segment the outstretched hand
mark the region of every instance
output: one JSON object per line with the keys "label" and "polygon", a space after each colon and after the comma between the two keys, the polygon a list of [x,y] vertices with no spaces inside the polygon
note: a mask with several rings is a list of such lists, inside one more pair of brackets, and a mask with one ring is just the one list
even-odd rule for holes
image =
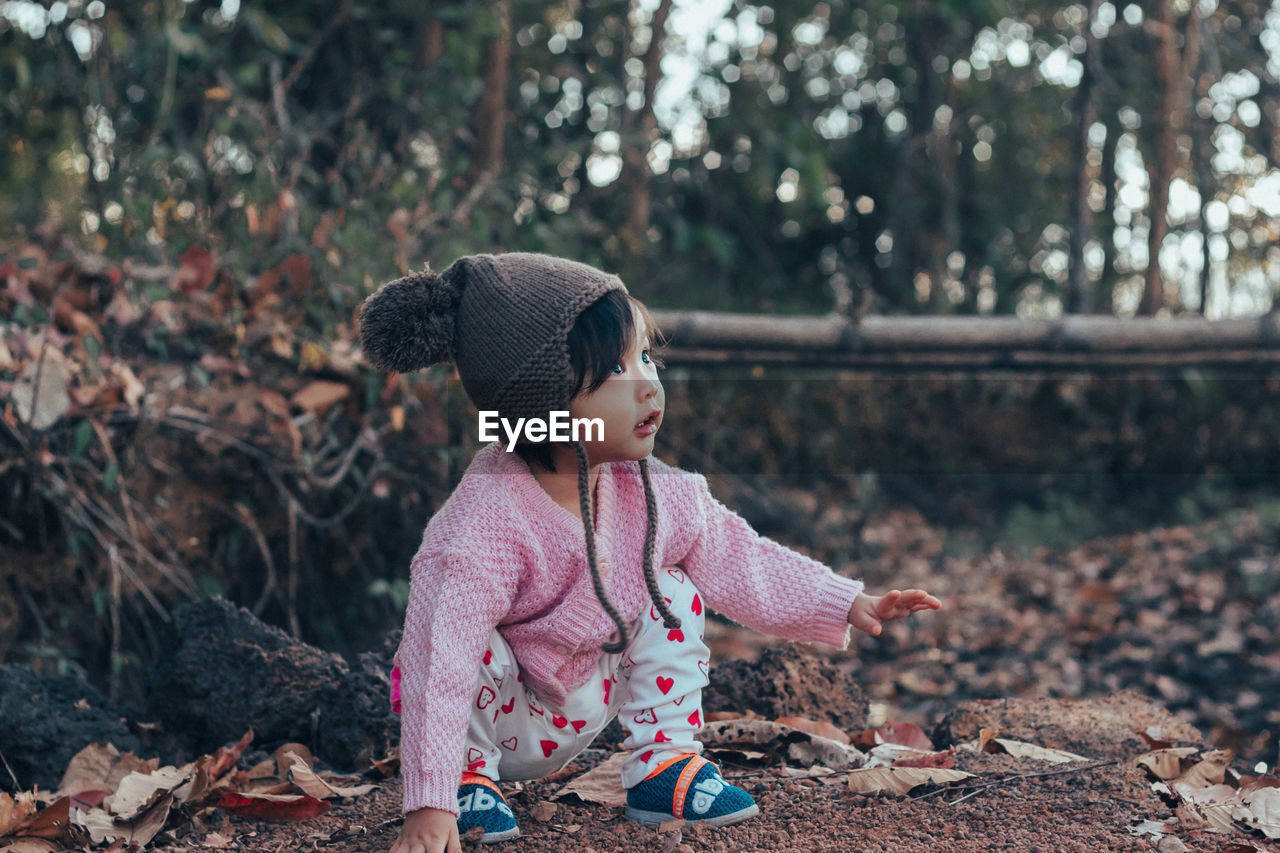
{"label": "outstretched hand", "polygon": [[899,619],[923,610],[939,610],[942,603],[935,597],[920,589],[911,589],[904,591],[894,589],[878,597],[859,593],[848,614],[848,622],[854,627],[872,636],[879,636],[884,622]]}

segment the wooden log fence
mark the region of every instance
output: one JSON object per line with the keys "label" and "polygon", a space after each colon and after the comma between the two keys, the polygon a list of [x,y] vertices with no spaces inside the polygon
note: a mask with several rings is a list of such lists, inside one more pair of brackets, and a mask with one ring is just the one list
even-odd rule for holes
{"label": "wooden log fence", "polygon": [[880,373],[943,372],[1055,372],[1112,373],[1185,368],[1239,368],[1260,373],[1280,366],[1280,313],[1254,318],[1210,321],[1202,318],[1121,318],[1091,315],[1072,315],[1051,319],[1004,317],[869,316],[856,323],[842,316],[775,316],[691,311],[658,311],[651,313],[668,342],[663,356],[668,365],[714,365],[718,364],[842,368]]}

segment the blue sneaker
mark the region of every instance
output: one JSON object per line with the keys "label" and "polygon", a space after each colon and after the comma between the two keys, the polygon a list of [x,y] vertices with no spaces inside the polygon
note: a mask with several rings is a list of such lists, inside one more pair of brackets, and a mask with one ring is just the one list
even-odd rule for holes
{"label": "blue sneaker", "polygon": [[513,813],[496,783],[484,776],[468,772],[463,774],[458,794],[459,815],[457,823],[460,836],[475,827],[483,827],[484,833],[479,840],[487,844],[516,838],[521,834]]}
{"label": "blue sneaker", "polygon": [[696,754],[685,754],[663,763],[644,780],[628,791],[626,818],[647,825],[657,825],[673,819],[702,822],[710,826],[721,826],[736,823],[758,814],[758,806],[747,792],[725,781],[716,765]]}

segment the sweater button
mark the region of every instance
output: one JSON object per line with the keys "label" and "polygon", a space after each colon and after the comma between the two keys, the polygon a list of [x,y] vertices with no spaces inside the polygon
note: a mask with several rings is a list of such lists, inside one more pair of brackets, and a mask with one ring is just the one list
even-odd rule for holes
{"label": "sweater button", "polygon": [[569,652],[569,648],[564,644],[558,644],[554,647],[556,652],[561,655],[567,655]]}

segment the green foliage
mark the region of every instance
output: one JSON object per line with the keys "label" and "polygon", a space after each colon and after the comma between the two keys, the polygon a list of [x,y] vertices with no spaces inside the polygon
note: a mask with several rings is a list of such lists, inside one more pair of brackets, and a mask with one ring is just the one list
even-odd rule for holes
{"label": "green foliage", "polygon": [[[298,3],[144,0],[128,4],[58,4],[59,11],[0,12],[0,123],[13,128],[0,161],[0,219],[28,229],[52,217],[113,257],[171,259],[189,244],[209,247],[238,283],[270,269],[272,253],[313,250],[328,302],[318,315],[345,311],[375,284],[430,259],[438,266],[463,253],[494,248],[540,250],[581,258],[620,271],[642,296],[660,306],[820,312],[866,292],[879,312],[1012,312],[1060,294],[1075,176],[1076,90],[1070,77],[1047,75],[1043,61],[1057,50],[1077,63],[1086,26],[1080,6],[1004,0],[735,3],[723,21],[711,22],[704,50],[681,22],[662,44],[667,59],[655,131],[639,129],[652,4],[513,2],[504,164],[477,198],[477,116],[485,93],[486,44],[506,31],[498,5],[302,1]],[[1190,133],[1238,135],[1245,156],[1272,157],[1266,126],[1220,112],[1246,100],[1273,115],[1277,88],[1261,28],[1265,3],[1219,3],[1204,22],[1206,67],[1262,81],[1257,95],[1218,92],[1198,106]],[[1121,21],[1103,32],[1099,117],[1114,148],[1122,131],[1147,161],[1159,117],[1146,33]],[[1231,251],[1256,266],[1267,251],[1258,211],[1233,206]],[[621,158],[654,164],[641,178],[651,206],[647,231],[631,227],[635,183],[606,173]],[[1248,189],[1246,174],[1191,175],[1205,196]],[[1104,210],[1097,235],[1105,245],[1117,217]],[[1111,270],[1098,292],[1109,295],[1125,270]],[[1129,214],[1135,245],[1144,226],[1140,209]]]}

